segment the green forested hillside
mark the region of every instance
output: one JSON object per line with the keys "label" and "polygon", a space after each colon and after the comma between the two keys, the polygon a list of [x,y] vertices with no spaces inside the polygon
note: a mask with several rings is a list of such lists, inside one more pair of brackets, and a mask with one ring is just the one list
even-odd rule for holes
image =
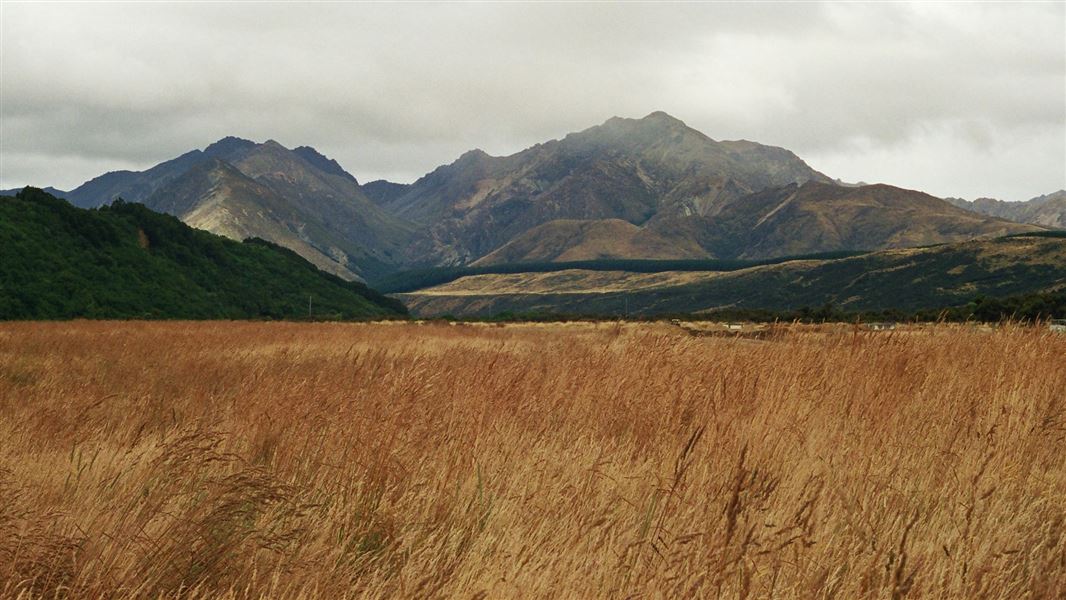
{"label": "green forested hillside", "polygon": [[313,317],[351,319],[395,316],[407,313],[402,304],[356,283],[320,271],[293,252],[261,240],[238,242],[189,227],[174,217],[153,212],[140,204],[118,203],[91,211],[77,208],[38,189],[27,188],[13,197],[0,197],[0,319],[115,318],[306,318],[309,298]]}

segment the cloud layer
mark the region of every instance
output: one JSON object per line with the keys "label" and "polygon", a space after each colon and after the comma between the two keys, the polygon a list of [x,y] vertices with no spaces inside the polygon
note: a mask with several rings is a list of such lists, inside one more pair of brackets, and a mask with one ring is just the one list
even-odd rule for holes
{"label": "cloud layer", "polygon": [[106,170],[146,167],[227,135],[317,147],[364,181],[381,177],[407,182],[475,147],[501,155],[602,122],[611,116],[639,116],[663,109],[716,139],[748,139],[787,147],[827,174],[848,180],[881,181],[945,196],[992,196],[1018,200],[1066,187],[1066,5],[734,4],[464,4],[430,5],[224,3],[218,4],[3,4],[2,13],[0,188],[32,183],[68,189]]}

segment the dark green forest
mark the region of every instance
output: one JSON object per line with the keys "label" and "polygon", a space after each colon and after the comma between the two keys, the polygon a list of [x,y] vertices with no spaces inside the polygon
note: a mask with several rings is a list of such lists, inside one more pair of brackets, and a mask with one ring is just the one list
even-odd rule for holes
{"label": "dark green forest", "polygon": [[99,209],[81,210],[36,188],[26,188],[12,197],[0,197],[0,319],[136,318],[155,319],[366,319],[407,315],[403,304],[362,285],[323,272],[290,250],[257,238],[239,242],[191,228],[174,217],[154,212],[144,206],[120,201]]}

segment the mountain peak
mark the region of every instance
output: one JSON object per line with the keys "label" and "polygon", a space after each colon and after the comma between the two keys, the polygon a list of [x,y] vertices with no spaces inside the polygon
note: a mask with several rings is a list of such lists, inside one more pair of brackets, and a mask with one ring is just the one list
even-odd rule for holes
{"label": "mountain peak", "polygon": [[603,125],[623,125],[650,126],[671,128],[688,127],[683,121],[674,117],[663,111],[655,111],[641,118],[631,118],[615,116],[607,120]]}
{"label": "mountain peak", "polygon": [[460,156],[458,160],[468,160],[476,158],[482,158],[490,156],[485,152],[479,148],[475,148],[465,152]]}
{"label": "mountain peak", "polygon": [[640,119],[641,121],[666,125],[688,127],[685,123],[663,111],[655,111]]}
{"label": "mountain peak", "polygon": [[468,167],[474,165],[482,164],[487,160],[493,158],[489,154],[478,148],[468,150],[461,155],[450,165],[452,166]]}
{"label": "mountain peak", "polygon": [[1029,201],[1042,201],[1061,200],[1066,199],[1066,190],[1060,189],[1060,190],[1047,194],[1042,195],[1032,199]]}
{"label": "mountain peak", "polygon": [[205,155],[213,157],[230,155],[236,152],[255,146],[256,144],[249,140],[233,136],[227,136],[206,147],[203,151]]}
{"label": "mountain peak", "polygon": [[355,177],[343,169],[337,161],[329,158],[312,147],[308,146],[301,146],[294,149],[293,152],[298,155],[313,166],[324,172],[346,178],[353,182],[358,183]]}
{"label": "mountain peak", "polygon": [[682,121],[662,111],[655,111],[641,118],[627,118],[615,116],[607,120],[602,125],[577,133],[578,137],[588,133],[597,132],[613,137],[621,136],[630,140],[637,139],[651,140],[668,136],[672,137],[678,134],[693,135],[708,139],[705,135],[689,127]]}

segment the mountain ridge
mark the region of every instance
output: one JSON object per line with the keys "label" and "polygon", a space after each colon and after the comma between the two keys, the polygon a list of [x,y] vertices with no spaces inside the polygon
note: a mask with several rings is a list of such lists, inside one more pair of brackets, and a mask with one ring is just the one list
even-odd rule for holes
{"label": "mountain ridge", "polygon": [[980,198],[970,201],[959,198],[946,198],[945,200],[958,207],[982,214],[1003,218],[1018,222],[1027,223],[1062,229],[1066,229],[1066,189],[1035,197],[1029,200],[1021,202],[1009,202],[991,198]]}

